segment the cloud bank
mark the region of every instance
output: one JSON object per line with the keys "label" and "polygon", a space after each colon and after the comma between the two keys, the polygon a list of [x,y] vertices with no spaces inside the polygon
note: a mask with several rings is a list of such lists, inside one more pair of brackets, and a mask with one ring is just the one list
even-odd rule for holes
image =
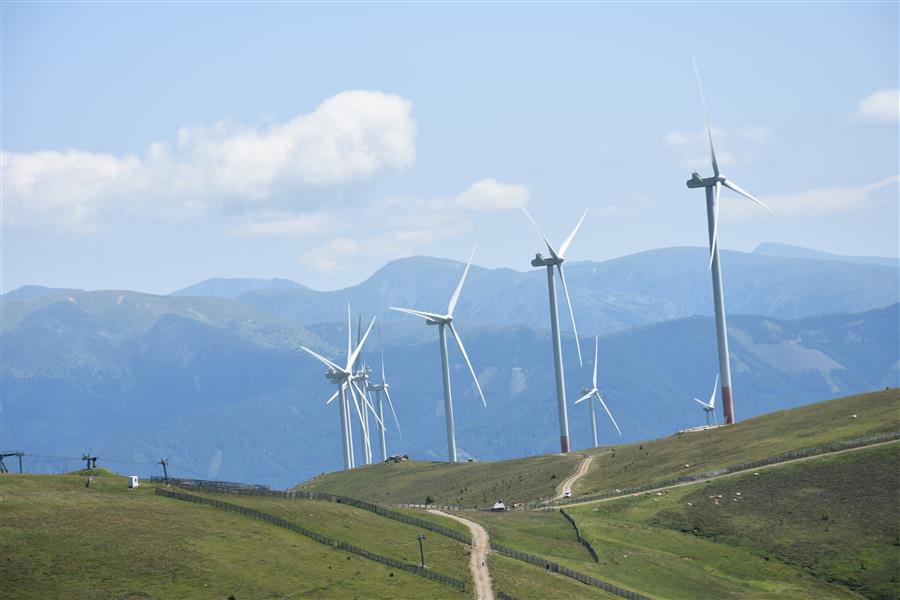
{"label": "cloud bank", "polygon": [[896,123],[900,122],[900,90],[896,89],[884,89],[874,92],[861,100],[858,106],[856,114],[857,118],[865,122],[874,123]]}
{"label": "cloud bank", "polygon": [[[21,153],[0,151],[4,226],[52,226],[69,230],[90,231],[96,226],[97,214],[108,208],[128,208],[165,216],[198,216],[232,204],[264,205],[275,191],[306,186],[339,186],[367,180],[382,170],[407,168],[415,162],[416,125],[411,115],[412,102],[399,96],[375,91],[356,90],[343,92],[323,101],[314,111],[283,123],[258,128],[224,120],[212,126],[180,129],[173,143],[153,143],[142,157],[131,155],[118,156],[74,150]],[[301,225],[284,223],[285,230]]]}

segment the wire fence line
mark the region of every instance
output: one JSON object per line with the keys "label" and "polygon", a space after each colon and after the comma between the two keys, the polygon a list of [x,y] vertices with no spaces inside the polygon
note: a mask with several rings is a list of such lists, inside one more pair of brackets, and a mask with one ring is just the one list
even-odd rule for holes
{"label": "wire fence line", "polygon": [[541,557],[522,552],[491,542],[491,549],[495,552],[522,561],[529,563],[576,580],[584,584],[602,589],[617,596],[631,600],[650,600],[649,598],[638,593],[619,587],[596,578],[573,570]]}
{"label": "wire fence line", "polygon": [[599,563],[600,561],[598,554],[592,545],[587,539],[583,537],[577,524],[573,517],[572,517],[560,507],[559,511],[562,516],[573,526],[578,540],[587,550],[590,554],[595,562]]}
{"label": "wire fence line", "polygon": [[758,468],[783,462],[867,446],[890,441],[900,439],[900,431],[856,438],[789,452],[763,459],[725,467],[705,472],[647,484],[640,486],[610,492],[590,494],[584,496],[562,499],[550,502],[532,504],[527,506],[525,510],[532,510],[625,496],[644,492],[650,490],[674,486],[678,484],[714,478],[723,475]]}
{"label": "wire fence line", "polygon": [[[338,495],[327,493],[298,490],[279,491],[271,490],[264,486],[255,486],[200,480],[190,480],[178,479],[169,477],[169,483],[178,487],[186,487],[206,490],[217,493],[233,495],[256,496],[290,499],[302,499],[324,501],[343,504],[371,512],[383,517],[401,522],[434,532],[464,543],[471,545],[471,536],[441,525],[429,520],[398,512],[373,503]],[[152,478],[153,482],[162,482],[162,478]]]}
{"label": "wire fence line", "polygon": [[[434,572],[425,568],[371,552],[348,543],[305,528],[282,518],[265,512],[218,500],[157,487],[154,493],[165,497],[209,506],[264,521],[277,526],[285,528],[310,538],[320,543],[340,549],[360,556],[428,579],[454,588],[464,593],[466,589],[466,582],[449,576]],[[248,495],[264,495],[262,494],[244,494]]]}

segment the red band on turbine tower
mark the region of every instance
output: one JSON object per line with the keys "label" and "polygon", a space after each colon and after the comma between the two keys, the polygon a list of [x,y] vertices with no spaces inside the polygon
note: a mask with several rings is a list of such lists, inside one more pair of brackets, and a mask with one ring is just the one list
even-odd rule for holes
{"label": "red band on turbine tower", "polygon": [[562,453],[566,453],[570,452],[570,449],[569,440],[568,436],[561,436],[560,441],[561,439],[561,451]]}
{"label": "red band on turbine tower", "polygon": [[722,402],[725,424],[728,425],[733,424],[735,420],[734,415],[733,401],[730,387],[722,387]]}

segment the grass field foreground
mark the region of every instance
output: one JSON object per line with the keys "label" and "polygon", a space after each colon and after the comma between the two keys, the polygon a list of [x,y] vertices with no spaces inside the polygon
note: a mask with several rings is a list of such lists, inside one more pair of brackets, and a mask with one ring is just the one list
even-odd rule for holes
{"label": "grass field foreground", "polygon": [[680,540],[672,546],[686,550],[699,545],[711,548],[702,564],[706,565],[734,553],[753,555],[747,566],[765,561],[766,565],[785,564],[821,581],[828,581],[873,599],[900,598],[900,524],[897,517],[900,506],[900,441],[886,445],[812,459],[743,475],[734,475],[710,482],[670,490],[666,495],[649,494],[571,508],[571,512],[602,555],[610,542],[636,541],[635,531],[644,531],[655,538],[652,544],[660,550],[663,540],[671,537]]}
{"label": "grass field foreground", "polygon": [[232,595],[239,600],[268,597],[289,598],[392,598],[405,597],[464,598],[463,594],[443,585],[323,545],[285,529],[220,510],[156,496],[149,485],[129,491],[125,477],[98,477],[90,489],[85,487],[87,477],[72,475],[4,475],[0,480],[0,578],[4,598],[199,598],[224,599]]}
{"label": "grass field foreground", "polygon": [[705,472],[724,467],[767,458],[788,452],[844,440],[900,431],[900,388],[847,397],[769,414],[739,422],[732,426],[670,436],[663,439],[596,450],[588,473],[576,483],[573,490],[575,497],[598,492],[608,492]]}

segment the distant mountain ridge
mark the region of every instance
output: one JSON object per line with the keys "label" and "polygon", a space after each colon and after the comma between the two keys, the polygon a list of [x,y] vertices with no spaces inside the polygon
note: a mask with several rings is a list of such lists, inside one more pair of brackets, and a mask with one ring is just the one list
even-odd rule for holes
{"label": "distant mountain ridge", "polygon": [[834,260],[859,264],[878,265],[893,267],[900,267],[900,258],[869,256],[856,256],[840,255],[793,245],[767,242],[759,245],[753,252],[755,254],[819,260]]}
{"label": "distant mountain ridge", "polygon": [[242,293],[254,290],[285,290],[308,289],[302,285],[291,280],[278,278],[268,279],[238,278],[211,278],[172,292],[170,296],[196,296],[233,298]]}
{"label": "distant mountain ridge", "polygon": [[[666,248],[600,262],[583,261],[566,263],[566,276],[580,333],[607,333],[693,315],[712,315],[711,287],[706,248]],[[825,313],[859,312],[889,305],[900,300],[900,268],[782,257],[727,251],[722,252],[726,307],[728,313],[756,314],[781,318],[797,318]],[[380,315],[388,321],[407,318],[386,309],[390,306],[412,307],[424,310],[443,311],[465,265],[459,262],[421,257],[413,257],[391,261],[359,285],[335,291],[321,292],[308,289],[248,291],[234,298],[273,316],[305,325],[341,321],[348,300],[357,312]],[[488,324],[521,324],[533,327],[548,327],[545,274],[537,269],[521,272],[510,269],[489,269],[473,266],[456,310],[461,320]],[[562,329],[572,331],[567,318],[562,318]]]}

